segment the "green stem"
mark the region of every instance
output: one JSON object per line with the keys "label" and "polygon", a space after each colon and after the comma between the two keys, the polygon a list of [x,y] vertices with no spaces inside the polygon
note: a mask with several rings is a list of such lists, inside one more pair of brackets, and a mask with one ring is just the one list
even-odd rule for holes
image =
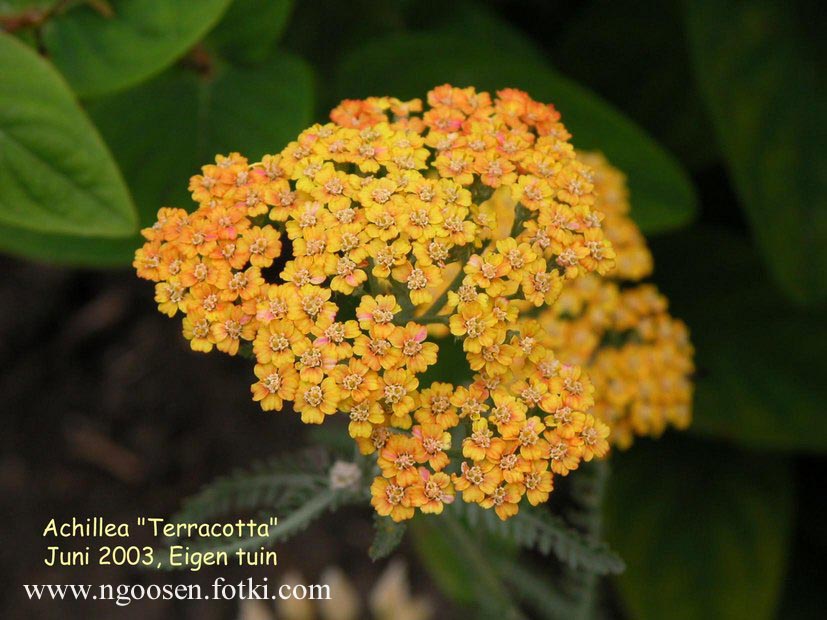
{"label": "green stem", "polygon": [[414,317],[414,321],[418,324],[422,325],[435,324],[441,324],[448,325],[450,320],[450,316],[428,316],[427,314],[420,317]]}
{"label": "green stem", "polygon": [[528,214],[528,210],[520,203],[515,204],[515,217],[510,234],[510,237],[514,238],[517,237]]}
{"label": "green stem", "polygon": [[396,321],[404,325],[408,321],[413,319],[415,311],[415,307],[411,301],[409,293],[404,284],[400,283],[395,280],[392,280],[392,291],[397,301],[402,309],[397,318]]}

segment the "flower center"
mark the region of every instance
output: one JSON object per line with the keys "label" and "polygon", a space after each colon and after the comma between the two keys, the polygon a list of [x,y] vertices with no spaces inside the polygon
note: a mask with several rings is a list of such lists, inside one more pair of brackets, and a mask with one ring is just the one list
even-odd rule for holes
{"label": "flower center", "polygon": [[267,376],[262,382],[264,386],[271,394],[276,393],[280,389],[282,382],[281,376],[276,372],[274,372]]}
{"label": "flower center", "polygon": [[356,373],[352,373],[345,376],[343,380],[343,385],[345,389],[349,391],[353,391],[358,389],[364,380],[361,374]]}
{"label": "flower center", "polygon": [[304,399],[310,406],[314,407],[318,407],[323,401],[323,392],[321,386],[312,386],[304,392]]}
{"label": "flower center", "polygon": [[407,395],[407,391],[403,385],[396,384],[385,385],[384,392],[385,401],[390,404],[395,404],[399,402]]}

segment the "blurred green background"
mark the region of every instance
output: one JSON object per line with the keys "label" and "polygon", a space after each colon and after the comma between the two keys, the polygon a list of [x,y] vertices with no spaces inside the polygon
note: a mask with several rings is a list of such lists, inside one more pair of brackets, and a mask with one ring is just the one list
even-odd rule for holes
{"label": "blurred green background", "polygon": [[253,159],[276,151],[342,99],[370,95],[419,96],[443,82],[492,90],[513,85],[558,106],[578,148],[600,150],[629,176],[633,216],[650,239],[657,269],[653,280],[671,300],[672,313],[689,324],[697,351],[697,388],[693,427],[683,437],[671,432],[659,441],[638,441],[628,453],[613,455],[606,515],[607,540],[626,560],[627,572],[605,588],[615,614],[636,618],[821,618],[827,599],[817,567],[827,550],[823,486],[827,447],[827,204],[825,13],[818,2],[755,0],[524,2],[209,0],[93,0],[85,1],[0,0],[0,81],[0,250],[17,257],[81,268],[128,267],[138,242],[137,227],[151,224],[160,205],[188,206],[187,178],[217,153],[239,151]]}

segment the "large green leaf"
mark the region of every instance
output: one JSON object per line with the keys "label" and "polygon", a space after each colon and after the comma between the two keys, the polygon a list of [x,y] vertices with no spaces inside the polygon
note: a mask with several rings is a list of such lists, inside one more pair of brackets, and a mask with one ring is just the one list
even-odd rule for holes
{"label": "large green leaf", "polygon": [[815,451],[827,451],[827,426],[824,422],[827,389],[824,354],[827,349],[827,324],[824,311],[794,307],[773,287],[757,255],[742,238],[719,229],[700,229],[667,236],[652,242],[655,258],[657,283],[670,300],[672,313],[688,323],[696,349],[697,387],[692,430],[735,440],[757,448],[789,449]]}
{"label": "large green leaf", "polygon": [[229,4],[229,0],[110,0],[111,15],[106,15],[89,3],[68,9],[48,21],[43,30],[43,42],[53,61],[81,97],[91,97],[124,89],[160,72],[172,63],[203,37],[218,20]]}
{"label": "large green leaf", "polygon": [[827,81],[811,44],[815,36],[823,38],[823,27],[811,38],[797,21],[796,4],[777,0],[738,2],[734,0],[706,0],[686,3],[687,20],[696,73],[711,112],[728,167],[757,240],[775,281],[794,299],[800,302],[827,302],[827,135],[824,130],[827,101],[823,95]]}
{"label": "large green leaf", "polygon": [[7,252],[38,261],[63,265],[95,267],[115,267],[129,265],[133,258],[135,250],[144,242],[138,234],[123,238],[111,239],[82,237],[71,235],[51,234],[35,232],[15,227],[0,225],[0,251]]}
{"label": "large green leaf", "polygon": [[618,579],[622,596],[633,618],[640,620],[706,620],[714,618],[757,620],[773,618],[784,578],[793,509],[793,483],[790,464],[781,458],[740,453],[729,446],[669,437],[656,442],[640,441],[627,453],[614,457],[614,474],[610,480],[607,504],[607,537],[627,561],[627,571]]}
{"label": "large green leaf", "polygon": [[402,97],[424,97],[426,91],[447,81],[459,86],[473,85],[480,89],[495,90],[511,86],[523,88],[536,98],[554,103],[560,110],[578,148],[600,150],[627,174],[635,206],[633,215],[646,233],[680,227],[692,218],[695,210],[695,197],[689,180],[674,158],[620,113],[593,94],[564,77],[549,66],[535,48],[507,25],[481,13],[471,13],[457,25],[449,24],[436,31],[405,33],[372,39],[346,56],[338,71],[336,89],[340,98],[374,95],[392,95]]}
{"label": "large green leaf", "polygon": [[191,204],[187,190],[189,176],[197,172],[200,166],[213,160],[214,154],[240,151],[253,161],[268,153],[275,153],[310,123],[313,109],[313,81],[311,69],[302,60],[283,53],[276,53],[262,63],[252,66],[218,65],[213,75],[203,76],[184,69],[174,69],[137,88],[90,104],[90,113],[112,149],[131,186],[144,224],[152,224],[159,206],[171,205],[189,208]]}
{"label": "large green leaf", "polygon": [[257,62],[265,59],[284,30],[293,6],[293,0],[234,0],[224,17],[209,37],[210,44],[218,49],[222,56],[241,62]]}
{"label": "large green leaf", "polygon": [[8,228],[20,229],[28,234],[40,233],[112,238],[128,236],[136,230],[137,218],[127,189],[107,148],[59,75],[32,50],[8,35],[0,34],[0,227],[0,247],[7,247],[15,241],[6,239]]}

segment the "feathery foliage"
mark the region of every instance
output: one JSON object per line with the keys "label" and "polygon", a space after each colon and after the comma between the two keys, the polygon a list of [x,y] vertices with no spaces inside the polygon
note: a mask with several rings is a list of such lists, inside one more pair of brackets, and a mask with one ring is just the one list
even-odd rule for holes
{"label": "feathery foliage", "polygon": [[545,555],[552,553],[565,564],[574,569],[581,569],[599,575],[621,573],[625,567],[623,562],[606,544],[569,527],[562,518],[542,509],[524,509],[507,521],[502,521],[490,511],[482,510],[475,504],[457,502],[451,507],[461,518],[473,528],[481,527],[492,533],[513,541],[523,547],[536,550]]}
{"label": "feathery foliage", "polygon": [[[191,552],[226,552],[230,555],[240,549],[249,550],[272,546],[276,542],[288,539],[305,528],[327,510],[336,510],[339,506],[359,499],[359,494],[350,489],[335,489],[331,487],[327,472],[330,466],[330,457],[326,452],[314,451],[296,454],[254,465],[250,470],[237,472],[213,482],[187,501],[181,511],[170,519],[176,523],[198,523],[214,521],[224,517],[255,516],[263,522],[271,516],[280,516],[277,525],[271,527],[268,535],[247,537],[222,537],[206,539],[168,540],[167,545],[186,543]],[[169,546],[156,552],[160,568],[171,569],[169,558]]]}
{"label": "feathery foliage", "polygon": [[323,489],[329,485],[326,472],[329,467],[329,457],[325,452],[315,450],[296,453],[253,464],[249,469],[239,470],[211,482],[195,495],[186,500],[181,510],[172,517],[173,522],[185,522],[202,521],[219,516],[264,508],[269,509],[293,504],[308,492]]}
{"label": "feathery foliage", "polygon": [[543,571],[527,567],[520,562],[501,558],[496,561],[495,566],[500,577],[514,593],[516,598],[536,613],[538,618],[550,620],[571,619],[574,615],[575,602],[568,595],[557,588],[554,581]]}
{"label": "feathery foliage", "polygon": [[386,557],[392,553],[400,544],[406,531],[406,524],[403,522],[397,523],[389,518],[379,516],[378,514],[374,514],[374,523],[375,537],[368,551],[370,558],[375,561]]}

